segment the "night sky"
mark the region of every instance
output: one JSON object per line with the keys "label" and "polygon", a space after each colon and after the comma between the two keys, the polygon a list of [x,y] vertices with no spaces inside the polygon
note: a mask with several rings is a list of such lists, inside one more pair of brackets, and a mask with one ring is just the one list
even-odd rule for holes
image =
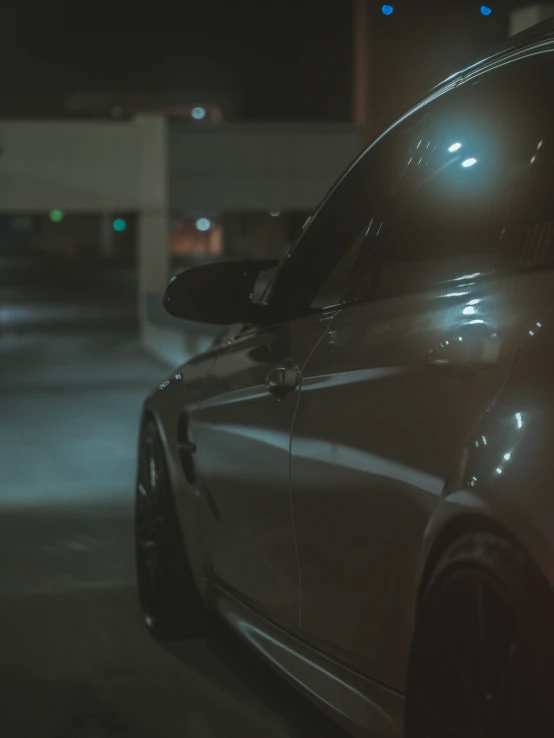
{"label": "night sky", "polygon": [[[352,5],[350,0],[281,0],[274,2],[200,0],[196,2],[159,0],[150,3],[62,2],[4,0],[0,10],[0,22],[2,30],[0,77],[1,87],[0,116],[54,116],[62,114],[64,97],[77,91],[150,91],[171,90],[219,92],[230,98],[239,118],[266,120],[349,120],[352,107]],[[387,67],[396,66],[394,49],[404,47],[407,33],[417,38],[418,24],[426,30],[436,24],[436,34],[457,29],[451,12],[478,19],[479,3],[450,1],[441,3],[399,0],[392,24],[377,12],[382,3],[376,3],[376,48],[387,61],[378,70],[381,95]],[[459,43],[459,49],[438,62],[434,61],[424,83],[438,81],[469,56],[466,46]],[[505,1],[492,22],[497,22],[509,3]],[[467,32],[467,23],[457,36]]]}

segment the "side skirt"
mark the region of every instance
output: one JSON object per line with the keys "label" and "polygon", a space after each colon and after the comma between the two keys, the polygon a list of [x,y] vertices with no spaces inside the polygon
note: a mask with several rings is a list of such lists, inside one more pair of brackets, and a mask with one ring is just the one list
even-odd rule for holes
{"label": "side skirt", "polygon": [[403,738],[404,699],[402,695],[372,681],[324,655],[270,622],[240,601],[220,584],[212,583],[210,595],[211,603],[218,614],[235,632],[301,692],[337,722],[355,735],[374,738]]}

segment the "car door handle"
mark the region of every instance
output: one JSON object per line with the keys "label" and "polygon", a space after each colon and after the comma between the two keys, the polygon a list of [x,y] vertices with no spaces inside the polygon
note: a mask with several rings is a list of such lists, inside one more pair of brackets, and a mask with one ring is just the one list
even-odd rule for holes
{"label": "car door handle", "polygon": [[196,453],[196,446],[195,442],[187,441],[182,443],[178,443],[178,448],[185,453],[192,454]]}
{"label": "car door handle", "polygon": [[301,377],[299,367],[279,367],[269,371],[266,377],[266,387],[269,393],[278,399],[281,399],[298,387]]}

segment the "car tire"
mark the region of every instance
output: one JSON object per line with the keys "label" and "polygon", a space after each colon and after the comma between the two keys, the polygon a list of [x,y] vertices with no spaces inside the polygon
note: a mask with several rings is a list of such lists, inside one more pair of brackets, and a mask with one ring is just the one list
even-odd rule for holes
{"label": "car tire", "polygon": [[135,499],[135,545],[138,591],[143,619],[148,631],[154,639],[162,641],[175,641],[207,636],[211,629],[211,616],[204,606],[195,584],[178,520],[164,449],[154,421],[145,422],[140,435],[138,466]]}
{"label": "car tire", "polygon": [[552,635],[554,624],[554,595],[548,583],[523,550],[513,542],[495,534],[482,532],[465,536],[454,542],[441,556],[429,577],[419,603],[407,682],[405,738],[428,738],[434,736],[474,736],[482,738],[504,735],[539,738],[554,735],[554,713],[552,705],[554,690],[554,649]]}

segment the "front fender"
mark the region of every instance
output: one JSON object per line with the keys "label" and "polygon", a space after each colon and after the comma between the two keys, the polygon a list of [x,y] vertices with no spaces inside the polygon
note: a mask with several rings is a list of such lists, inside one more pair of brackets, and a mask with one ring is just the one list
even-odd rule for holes
{"label": "front fender", "polygon": [[183,472],[178,445],[178,429],[180,416],[187,412],[187,406],[202,399],[206,391],[206,385],[215,360],[215,354],[209,353],[188,363],[173,373],[165,380],[144,400],[141,425],[150,418],[155,422],[165,451],[170,481],[180,525],[188,555],[191,569],[200,588],[204,586],[204,565],[205,551],[203,525],[205,501],[196,486],[190,483]]}

